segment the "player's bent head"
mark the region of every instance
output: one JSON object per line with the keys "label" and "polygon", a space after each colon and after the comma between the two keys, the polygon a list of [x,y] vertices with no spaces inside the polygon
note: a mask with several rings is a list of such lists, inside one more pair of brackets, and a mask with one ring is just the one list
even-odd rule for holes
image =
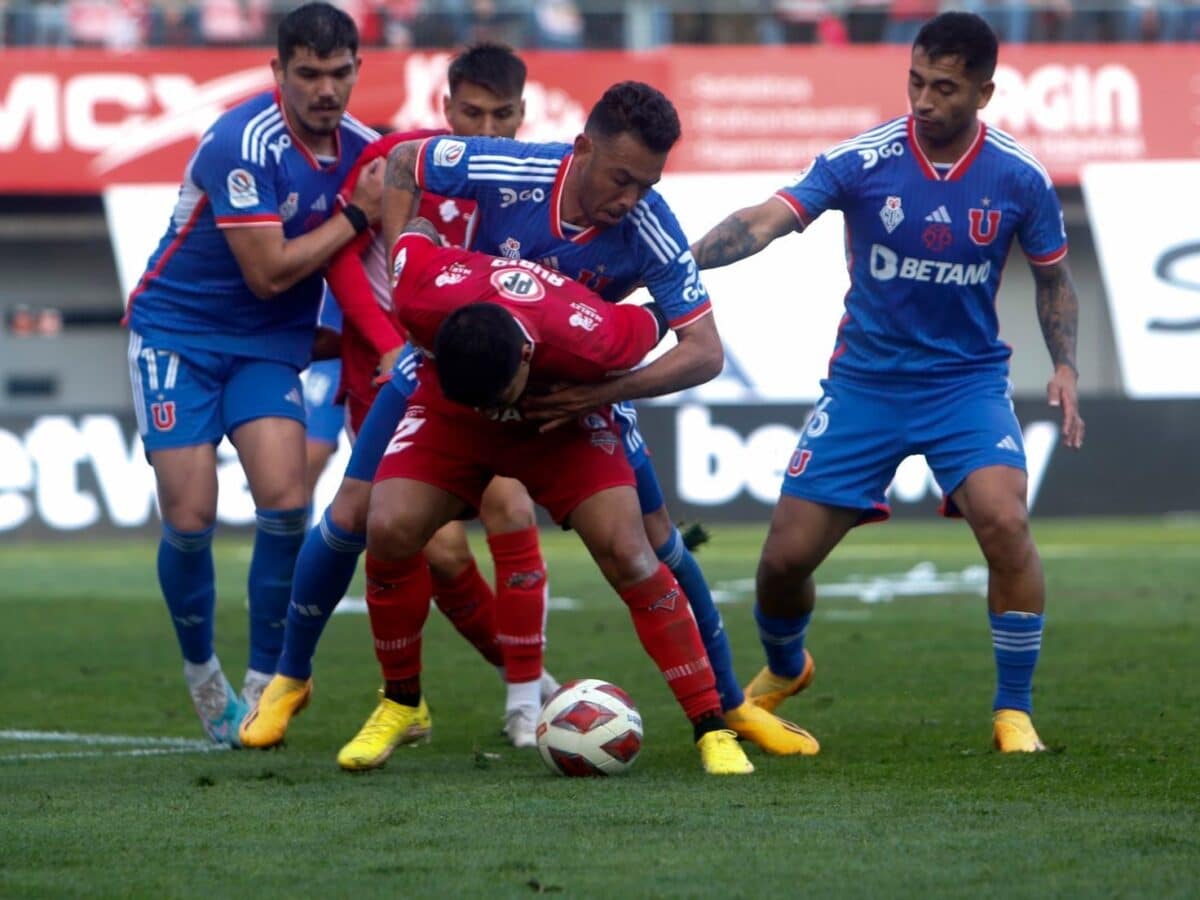
{"label": "player's bent head", "polygon": [[524,89],[527,72],[526,65],[509,46],[500,43],[483,41],[469,46],[452,60],[448,69],[448,82],[451,95],[455,94],[465,82],[483,87],[499,98],[520,97]]}
{"label": "player's bent head", "polygon": [[626,81],[612,85],[593,106],[585,125],[584,134],[592,140],[611,139],[623,134],[635,136],[648,150],[658,154],[668,154],[681,135],[680,121],[675,107],[663,93],[650,85],[634,81]]}
{"label": "player's bent head", "polygon": [[498,305],[484,302],[466,305],[452,312],[439,327],[434,342],[434,363],[443,392],[448,399],[467,406],[490,408],[508,404],[516,400],[512,390],[524,359],[527,340],[523,331],[510,313]]}
{"label": "player's bent head", "polygon": [[311,2],[300,6],[290,12],[280,21],[277,32],[277,50],[279,62],[285,67],[299,48],[306,47],[317,57],[326,58],[338,51],[349,50],[352,57],[357,55],[359,43],[358,30],[352,18],[339,8],[327,2]]}
{"label": "player's bent head", "polygon": [[927,21],[921,28],[913,42],[914,49],[920,48],[932,63],[944,58],[957,57],[962,61],[963,71],[979,83],[990,81],[994,73],[998,57],[998,40],[993,30],[983,18],[972,13],[960,12],[945,12]]}

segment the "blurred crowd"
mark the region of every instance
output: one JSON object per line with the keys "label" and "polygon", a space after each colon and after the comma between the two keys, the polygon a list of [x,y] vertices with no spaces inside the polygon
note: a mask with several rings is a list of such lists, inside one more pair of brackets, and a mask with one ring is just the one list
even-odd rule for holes
{"label": "blurred crowd", "polygon": [[[909,43],[924,20],[947,6],[935,0],[713,0],[704,3],[640,0],[344,0],[340,4],[359,22],[364,46],[432,48],[451,47],[485,38],[503,41],[519,48],[556,49],[650,47],[666,44]],[[0,0],[0,45],[101,47],[116,49],[171,46],[270,46],[278,17],[295,5],[282,0]],[[955,6],[985,15],[1005,42],[1135,42],[1200,40],[1200,0],[1045,0],[1032,4],[1015,0],[968,0]]]}

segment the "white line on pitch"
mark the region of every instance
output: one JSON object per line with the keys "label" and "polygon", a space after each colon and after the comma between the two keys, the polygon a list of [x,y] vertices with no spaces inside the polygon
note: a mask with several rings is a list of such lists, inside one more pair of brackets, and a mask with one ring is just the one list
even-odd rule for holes
{"label": "white line on pitch", "polygon": [[97,734],[87,734],[68,732],[21,730],[0,730],[0,740],[31,743],[65,743],[89,745],[138,745],[146,747],[165,747],[180,751],[207,750],[214,746],[209,742],[197,739],[168,737]]}
{"label": "white line on pitch", "polygon": [[16,761],[47,760],[69,759],[154,756],[200,752],[204,753],[225,751],[231,749],[225,745],[206,744],[201,747],[166,747],[108,751],[94,751],[27,753],[8,755],[0,754],[0,763]]}

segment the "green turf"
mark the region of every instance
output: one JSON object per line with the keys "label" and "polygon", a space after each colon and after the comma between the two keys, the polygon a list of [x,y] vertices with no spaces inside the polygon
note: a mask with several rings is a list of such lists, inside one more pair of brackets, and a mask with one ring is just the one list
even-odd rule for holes
{"label": "green turf", "polygon": [[[750,751],[759,771],[749,778],[715,779],[701,774],[687,724],[636,643],[627,617],[570,535],[545,534],[554,595],[578,599],[579,609],[551,613],[548,665],[560,678],[598,675],[627,687],[643,711],[647,732],[642,756],[628,777],[595,781],[553,778],[532,751],[514,752],[499,737],[502,685],[435,613],[426,638],[426,689],[436,724],[432,745],[398,751],[384,771],[354,777],[338,771],[333,757],[373,706],[376,675],[364,616],[336,616],[320,649],[314,705],[294,723],[285,750],[131,757],[111,755],[118,747],[0,739],[0,896],[201,897],[522,896],[541,891],[573,896],[1195,896],[1200,889],[1200,523],[1148,522],[1037,522],[1050,591],[1050,611],[1037,686],[1038,726],[1054,753],[1003,758],[988,749],[992,667],[986,618],[978,596],[903,597],[881,604],[829,598],[820,602],[809,637],[819,671],[812,689],[783,708],[824,742],[817,759],[775,759]],[[152,543],[8,544],[0,547],[0,729],[195,738],[200,735],[182,684],[172,633],[156,589]],[[859,529],[820,572],[824,582],[907,570],[922,560],[955,573],[981,560],[963,525],[932,523]],[[717,527],[699,557],[711,580],[736,595],[723,610],[743,680],[761,663],[748,597],[736,582],[751,577],[764,528]],[[233,540],[217,545],[221,601],[217,647],[232,678],[240,679],[245,650],[244,583],[248,546]],[[18,756],[99,752],[106,755],[31,759]]]}

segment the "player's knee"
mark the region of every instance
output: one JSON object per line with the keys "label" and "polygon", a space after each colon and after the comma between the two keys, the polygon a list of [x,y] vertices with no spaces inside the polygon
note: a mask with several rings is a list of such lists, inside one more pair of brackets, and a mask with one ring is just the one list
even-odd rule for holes
{"label": "player's knee", "polygon": [[474,559],[462,528],[443,528],[436,533],[423,548],[434,578],[441,581],[449,581],[460,575]]}
{"label": "player's knee", "polygon": [[363,534],[366,530],[371,486],[369,482],[346,478],[342,482],[329,508],[330,519],[341,529],[353,534]]}
{"label": "player's knee", "polygon": [[674,526],[664,504],[657,509],[644,515],[643,520],[646,534],[652,547],[661,547],[671,539]]}
{"label": "player's knee", "polygon": [[497,494],[489,491],[484,496],[480,511],[480,517],[488,534],[500,534],[528,529],[536,524],[535,514],[531,498],[523,491],[507,491]]}
{"label": "player's knee", "polygon": [[596,546],[589,548],[605,576],[616,589],[623,589],[643,581],[653,575],[660,563],[646,539],[644,534],[635,529],[617,527]]}
{"label": "player's knee", "polygon": [[1014,503],[996,507],[977,517],[974,528],[980,547],[991,563],[1011,563],[1018,562],[1033,551],[1026,510],[1021,504]]}
{"label": "player's knee", "polygon": [[803,547],[790,546],[781,542],[768,541],[764,546],[758,565],[757,579],[760,584],[767,585],[786,583],[801,582],[812,575],[816,567],[817,563]]}
{"label": "player's knee", "polygon": [[176,531],[184,533],[191,533],[203,531],[213,526],[216,520],[216,514],[215,509],[207,509],[202,506],[189,506],[185,504],[179,503],[169,508],[164,506],[161,513],[163,521]]}
{"label": "player's knee", "polygon": [[421,551],[423,544],[421,524],[410,510],[394,510],[386,508],[372,507],[368,513],[366,525],[367,541],[367,548],[370,555],[379,560],[388,561],[399,561],[411,558]]}

